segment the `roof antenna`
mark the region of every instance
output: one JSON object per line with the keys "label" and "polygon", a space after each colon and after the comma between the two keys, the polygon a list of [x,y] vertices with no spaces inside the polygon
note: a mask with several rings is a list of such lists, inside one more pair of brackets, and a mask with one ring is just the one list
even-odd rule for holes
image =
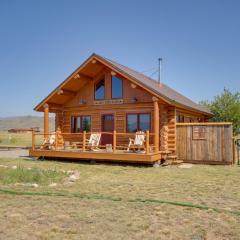
{"label": "roof antenna", "polygon": [[161,87],[161,70],[162,68],[161,63],[163,59],[162,58],[158,58],[158,82]]}

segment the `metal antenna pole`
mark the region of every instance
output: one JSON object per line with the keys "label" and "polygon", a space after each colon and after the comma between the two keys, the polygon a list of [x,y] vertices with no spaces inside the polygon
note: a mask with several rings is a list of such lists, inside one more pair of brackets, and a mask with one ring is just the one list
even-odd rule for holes
{"label": "metal antenna pole", "polygon": [[158,82],[160,86],[161,82],[161,71],[162,65],[161,67],[162,58],[158,58]]}

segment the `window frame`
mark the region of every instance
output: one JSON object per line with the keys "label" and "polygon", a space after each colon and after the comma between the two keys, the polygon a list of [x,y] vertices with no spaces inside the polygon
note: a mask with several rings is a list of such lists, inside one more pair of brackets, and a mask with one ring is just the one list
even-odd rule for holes
{"label": "window frame", "polygon": [[176,123],[184,123],[185,121],[185,115],[183,114],[177,114],[177,116],[175,117],[177,117],[176,121],[178,122]]}
{"label": "window frame", "polygon": [[[91,132],[92,124],[92,120],[91,122],[92,118],[91,120],[91,115],[72,115],[71,118],[71,133],[83,133],[82,124],[82,118],[85,117],[89,117],[90,119],[90,128],[89,132]],[[76,128],[77,124],[76,126],[77,120],[79,117],[80,119],[80,131],[78,132],[76,132]],[[74,121],[74,127],[73,129],[72,122],[73,124],[73,119],[77,119],[75,120]]]}
{"label": "window frame", "polygon": [[196,125],[197,126],[193,126],[192,129],[192,139],[195,140],[206,140],[207,138],[207,128],[206,126]]}
{"label": "window frame", "polygon": [[[123,92],[123,87],[124,83],[123,85],[123,79],[117,76],[113,75],[111,75],[111,99],[123,99],[123,94],[124,90]],[[121,97],[113,97],[113,77],[117,78],[122,81],[122,86]]]}
{"label": "window frame", "polygon": [[[104,75],[103,77],[102,77],[95,82],[94,85],[94,100],[99,101],[107,99],[106,98],[106,83]],[[96,86],[99,82],[103,81],[104,83],[104,97],[101,99],[97,99],[96,96]]]}
{"label": "window frame", "polygon": [[134,133],[132,132],[130,132],[128,128],[128,116],[131,115],[137,115],[137,131],[140,131],[140,115],[149,115],[149,132],[153,131],[152,130],[152,116],[150,112],[133,112],[129,113],[126,113],[126,132],[130,133]]}

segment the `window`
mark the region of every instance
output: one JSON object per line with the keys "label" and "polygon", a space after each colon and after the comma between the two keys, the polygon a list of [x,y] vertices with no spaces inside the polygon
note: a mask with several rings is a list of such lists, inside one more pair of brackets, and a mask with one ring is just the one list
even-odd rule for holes
{"label": "window", "polygon": [[89,132],[91,129],[91,120],[90,116],[82,116],[81,126],[82,124],[81,128],[82,126],[82,131],[84,131]]}
{"label": "window", "polygon": [[71,132],[74,133],[82,132],[84,131],[89,132],[91,129],[91,117],[89,116],[72,116],[71,121]]}
{"label": "window", "polygon": [[103,100],[105,97],[105,80],[103,79],[99,81],[98,81],[95,86],[95,100]]}
{"label": "window", "polygon": [[148,113],[139,113],[135,114],[128,114],[127,117],[127,131],[130,132],[145,131],[150,130],[151,120],[150,114]]}
{"label": "window", "polygon": [[177,122],[180,123],[184,123],[185,120],[184,115],[177,115]]}
{"label": "window", "polygon": [[144,131],[150,130],[150,114],[139,114],[139,130]]}
{"label": "window", "polygon": [[137,118],[138,120],[138,115],[136,114],[128,114],[127,117],[127,131],[130,132],[136,132],[138,129],[138,122]]}
{"label": "window", "polygon": [[202,140],[206,139],[206,135],[207,131],[206,126],[193,126],[192,135],[192,139],[195,140]]}
{"label": "window", "polygon": [[112,90],[112,98],[123,98],[123,81],[115,76],[112,76],[112,82],[111,86]]}

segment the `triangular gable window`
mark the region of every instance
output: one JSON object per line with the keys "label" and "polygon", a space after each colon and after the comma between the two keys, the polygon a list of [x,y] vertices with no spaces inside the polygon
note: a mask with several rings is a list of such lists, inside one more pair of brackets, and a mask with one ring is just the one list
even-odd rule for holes
{"label": "triangular gable window", "polygon": [[98,81],[95,86],[95,100],[101,100],[105,99],[105,80],[103,79],[99,81]]}

